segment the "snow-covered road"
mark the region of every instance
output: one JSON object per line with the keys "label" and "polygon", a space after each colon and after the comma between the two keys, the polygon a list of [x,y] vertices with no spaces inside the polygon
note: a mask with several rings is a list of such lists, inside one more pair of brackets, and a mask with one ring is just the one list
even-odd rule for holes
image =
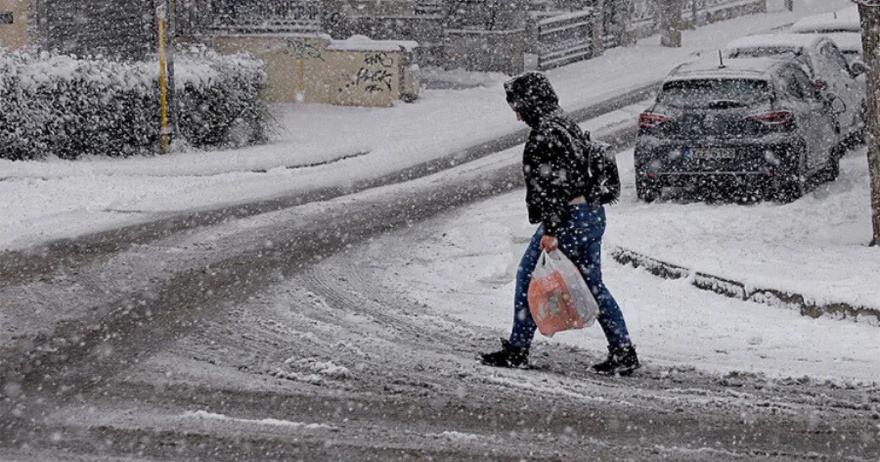
{"label": "snow-covered road", "polygon": [[[221,212],[199,226],[169,225],[145,241],[83,239],[23,253],[20,273],[0,284],[0,461],[358,460],[426,460],[803,461],[880,461],[880,355],[876,322],[801,317],[797,311],[723,297],[695,289],[689,279],[669,281],[611,261],[610,250],[622,246],[693,270],[803,294],[817,302],[879,306],[876,277],[880,253],[868,247],[867,172],[863,148],[844,158],[840,179],[791,204],[705,204],[676,200],[643,205],[634,198],[631,151],[619,154],[625,187],[621,202],[609,208],[604,278],[622,305],[645,367],[634,378],[598,377],[588,371],[605,353],[599,328],[537,339],[532,370],[498,370],[478,365],[476,354],[496,347],[510,326],[514,268],[534,227],[525,221],[522,191],[515,189],[522,147],[515,147],[431,176],[325,200],[307,200],[271,211],[224,218]],[[418,104],[383,110],[291,106],[283,116],[286,127],[312,127],[318,132],[287,131],[276,144],[232,152],[182,154],[163,159],[87,160],[83,162],[1,163],[0,193],[10,206],[0,229],[3,249],[21,248],[187,210],[266,199],[321,185],[339,187],[480,143],[519,128],[499,98],[499,76],[489,76],[487,86],[465,91],[429,91]],[[784,24],[797,15],[775,12],[685,33],[694,47],[669,51],[648,42],[552,73],[565,100],[581,104],[661,75],[681,57],[731,37]],[[642,106],[635,105],[590,122],[589,129],[600,131],[632,122]],[[313,169],[286,169],[290,162],[327,161],[366,149],[373,153]],[[798,4],[813,11],[837,9],[848,2],[807,0]],[[379,114],[409,131],[397,139],[395,128],[369,125]],[[67,255],[46,267],[34,263],[60,247]],[[315,117],[329,117],[335,124],[308,126]],[[437,113],[437,124],[426,124],[425,111]],[[342,137],[332,125],[348,127]]]}
{"label": "snow-covered road", "polygon": [[[467,184],[480,186],[485,171],[516,169],[519,152],[512,149],[436,175],[336,199],[214,225],[131,248],[106,261],[3,289],[2,296],[14,296],[19,316],[34,308],[32,323],[64,316],[61,307],[90,314],[84,320],[60,323],[53,336],[31,336],[24,324],[2,356],[21,359],[4,382],[3,433],[7,460],[104,460],[108,455],[185,461],[210,455],[213,460],[403,460],[558,460],[797,461],[805,459],[875,461],[880,454],[876,328],[866,323],[804,318],[795,312],[726,298],[692,288],[686,280],[671,282],[607,261],[605,279],[623,305],[645,367],[631,378],[596,377],[588,367],[602,357],[605,344],[598,329],[559,334],[551,340],[539,338],[533,355],[535,370],[498,370],[478,365],[476,353],[494,348],[509,327],[513,266],[533,228],[524,221],[521,190],[456,209]],[[669,235],[652,223],[677,222],[682,202],[643,205],[634,200],[630,181],[621,203],[610,208],[609,240],[627,237],[634,246],[664,236],[669,242],[696,241],[704,228],[686,226]],[[748,209],[777,216],[776,232],[811,226],[799,206],[718,204],[704,208],[732,219]],[[858,151],[845,162],[842,179],[863,174]],[[433,216],[423,223],[410,218]]]}
{"label": "snow-covered road", "polygon": [[[520,198],[510,195],[388,233],[292,272],[280,267],[269,271],[271,282],[254,294],[235,294],[251,287],[245,281],[223,301],[198,315],[173,337],[160,341],[149,333],[129,332],[138,349],[153,347],[149,356],[130,356],[126,342],[112,336],[92,354],[103,368],[67,368],[59,381],[80,386],[56,389],[47,380],[43,396],[30,385],[3,388],[18,406],[2,420],[7,447],[0,460],[104,461],[109,457],[131,457],[125,460],[357,460],[536,461],[577,460],[725,462],[742,460],[784,462],[815,460],[870,462],[880,456],[880,430],[876,426],[880,387],[859,380],[810,374],[841,362],[840,373],[859,378],[860,355],[815,363],[815,353],[832,359],[838,350],[828,345],[798,346],[797,335],[838,332],[866,333],[858,324],[808,320],[789,313],[726,299],[610,264],[607,273],[629,316],[645,365],[633,378],[601,377],[587,371],[602,355],[598,330],[562,334],[536,345],[533,370],[499,370],[478,365],[475,353],[497,346],[495,337],[504,333],[510,314],[506,304],[511,253],[522,247],[522,234],[515,230],[494,239],[478,239],[458,226],[479,218],[487,225],[466,230],[498,231]],[[191,236],[164,252],[214,248],[263,240],[269,229],[283,230],[286,222],[277,216],[274,225],[265,223]],[[772,324],[787,326],[785,336],[773,330]],[[42,403],[26,401],[27,396],[41,396]],[[148,317],[141,328],[155,331]]]}

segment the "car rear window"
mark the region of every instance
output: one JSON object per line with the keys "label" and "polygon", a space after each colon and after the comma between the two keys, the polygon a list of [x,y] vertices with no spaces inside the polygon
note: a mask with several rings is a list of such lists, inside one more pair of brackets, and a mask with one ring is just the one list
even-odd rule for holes
{"label": "car rear window", "polygon": [[673,81],[665,83],[659,97],[658,101],[671,106],[681,107],[723,108],[732,107],[749,106],[769,98],[769,86],[765,80],[747,79],[696,79],[688,80]]}

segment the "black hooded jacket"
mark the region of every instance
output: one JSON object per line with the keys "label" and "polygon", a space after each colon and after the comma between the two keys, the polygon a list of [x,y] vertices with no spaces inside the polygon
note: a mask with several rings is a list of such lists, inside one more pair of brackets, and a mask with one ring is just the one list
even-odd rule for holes
{"label": "black hooded jacket", "polygon": [[583,171],[583,162],[579,157],[571,137],[581,135],[581,129],[563,114],[558,102],[558,98],[546,76],[538,72],[527,72],[505,83],[508,102],[512,104],[531,130],[523,155],[523,170],[527,191],[526,199],[530,223],[543,223],[546,236],[555,236],[569,214],[569,201],[584,194],[586,177]]}

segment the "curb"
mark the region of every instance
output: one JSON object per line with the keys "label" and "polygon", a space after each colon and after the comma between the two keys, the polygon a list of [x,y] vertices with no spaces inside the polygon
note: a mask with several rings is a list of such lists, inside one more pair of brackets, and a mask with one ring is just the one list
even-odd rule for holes
{"label": "curb", "polygon": [[643,254],[619,247],[611,249],[611,257],[621,265],[644,269],[656,276],[666,279],[689,279],[692,285],[699,289],[709,291],[732,298],[778,307],[796,310],[803,316],[814,318],[824,317],[841,320],[845,319],[857,322],[866,322],[873,325],[880,325],[880,309],[861,306],[855,306],[841,302],[825,304],[819,304],[800,294],[771,288],[751,287],[741,282],[693,270],[666,262]]}

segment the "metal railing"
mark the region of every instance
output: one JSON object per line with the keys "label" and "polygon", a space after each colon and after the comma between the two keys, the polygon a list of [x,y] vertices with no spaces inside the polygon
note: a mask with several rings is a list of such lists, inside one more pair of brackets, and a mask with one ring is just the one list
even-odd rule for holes
{"label": "metal railing", "polygon": [[538,69],[545,70],[591,58],[593,54],[592,33],[595,14],[594,10],[590,9],[583,11],[564,14],[538,21]]}
{"label": "metal railing", "polygon": [[[605,48],[611,48],[619,45],[619,36],[623,32],[619,30],[619,23],[613,18],[617,15],[625,15],[634,29],[638,30],[641,36],[656,32],[659,26],[659,5],[657,0],[629,0],[625,2],[606,2],[604,23],[605,29],[604,42]],[[761,0],[682,0],[682,19],[693,24],[704,24],[710,14],[716,11],[761,3]],[[626,11],[619,11],[622,7]]]}
{"label": "metal railing", "polygon": [[321,16],[321,2],[317,0],[214,0],[211,4],[214,28],[245,30],[316,30],[320,28]]}

